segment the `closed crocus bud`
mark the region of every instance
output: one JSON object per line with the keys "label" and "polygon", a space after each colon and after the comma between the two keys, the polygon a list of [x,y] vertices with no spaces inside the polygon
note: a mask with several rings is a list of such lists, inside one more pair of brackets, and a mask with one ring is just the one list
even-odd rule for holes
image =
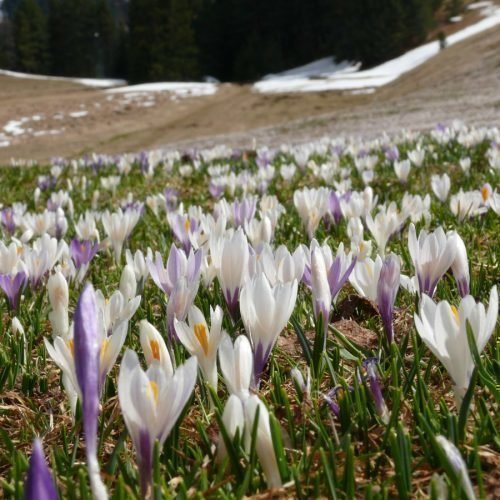
{"label": "closed crocus bud", "polygon": [[[222,417],[222,422],[226,432],[230,440],[234,440],[234,439],[238,431],[241,438],[243,436],[245,421],[243,405],[242,401],[236,395],[231,394],[226,403]],[[217,453],[216,458],[218,462],[222,461],[227,455],[227,450],[225,442],[221,434],[219,437]]]}
{"label": "closed crocus bud", "polygon": [[68,284],[63,274],[59,271],[58,271],[50,277],[47,284],[49,299],[52,310],[49,314],[49,319],[52,326],[53,336],[60,336],[64,337],[68,335],[69,327],[68,311],[69,295]]}
{"label": "closed crocus bud", "polygon": [[[467,251],[463,240],[457,233],[453,231],[455,236],[456,250],[455,258],[452,264],[451,268],[456,281],[459,292],[461,297],[464,297],[469,294],[470,286],[469,264],[468,263]],[[448,232],[448,237],[451,235]]]}
{"label": "closed crocus bud", "polygon": [[394,306],[400,283],[400,266],[399,259],[396,255],[392,254],[385,259],[381,268],[377,288],[377,303],[382,319],[387,337],[389,342],[394,341],[393,323],[392,319],[394,310]]}
{"label": "closed crocus bud", "polygon": [[23,336],[25,335],[24,329],[20,321],[17,317],[13,317],[12,320],[11,325],[12,333],[15,335],[19,333]]}
{"label": "closed crocus bud", "polygon": [[92,197],[92,199],[91,206],[92,210],[97,210],[99,201],[100,194],[99,190],[94,190]]}
{"label": "closed crocus bud", "polygon": [[122,294],[127,301],[132,300],[136,295],[137,286],[134,269],[131,265],[126,265],[123,269],[121,276],[119,289]]}
{"label": "closed crocus bud", "polygon": [[444,452],[451,467],[453,469],[459,480],[464,493],[468,500],[475,500],[476,497],[474,491],[468,472],[467,466],[460,452],[456,446],[442,435],[435,436],[437,442]]}
{"label": "closed crocus bud", "polygon": [[269,413],[263,402],[255,395],[251,395],[246,401],[244,406],[245,414],[245,423],[246,441],[248,446],[250,445],[251,435],[258,409],[258,418],[256,438],[256,451],[266,479],[267,484],[269,488],[278,488],[282,486],[281,478],[274,450],[269,420]]}
{"label": "closed crocus bud", "polygon": [[239,335],[233,343],[230,337],[227,333],[223,333],[218,352],[219,362],[224,381],[230,393],[235,395],[244,401],[250,394],[249,389],[253,374],[253,355],[249,340],[245,335]]}
{"label": "closed crocus bud", "polygon": [[25,485],[24,500],[57,500],[58,496],[52,476],[45,460],[41,440],[35,439],[33,443],[32,452],[29,463],[29,467]]}
{"label": "closed crocus bud", "polygon": [[306,380],[299,368],[295,367],[290,371],[291,377],[296,387],[300,393],[302,397],[307,398],[310,396],[311,386],[311,382],[310,369],[308,366],[307,369]]}

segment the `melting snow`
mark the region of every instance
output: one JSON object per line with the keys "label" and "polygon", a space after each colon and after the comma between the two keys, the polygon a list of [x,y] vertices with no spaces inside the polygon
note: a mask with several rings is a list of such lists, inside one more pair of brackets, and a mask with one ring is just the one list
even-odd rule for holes
{"label": "melting snow", "polygon": [[[396,58],[371,69],[359,71],[359,65],[344,62],[339,64],[335,63],[334,58],[325,58],[304,66],[276,75],[269,75],[253,85],[254,89],[264,93],[305,92],[338,90],[372,89],[385,85],[393,81],[403,74],[414,69],[440,52],[439,41],[434,41],[416,48]],[[500,8],[494,8],[486,18],[447,37],[447,46],[452,45],[481,32],[500,24]]]}
{"label": "melting snow", "polygon": [[6,70],[0,70],[0,75],[8,76],[18,78],[37,80],[43,80],[64,81],[76,83],[86,86],[100,88],[106,88],[126,84],[126,80],[114,79],[103,79],[81,78],[74,78],[50,76],[17,72]]}
{"label": "melting snow", "polygon": [[154,83],[149,83],[123,87],[119,87],[107,90],[108,93],[123,93],[131,95],[139,95],[146,92],[169,92],[182,97],[214,95],[217,91],[217,85],[213,83],[185,82],[156,82]]}

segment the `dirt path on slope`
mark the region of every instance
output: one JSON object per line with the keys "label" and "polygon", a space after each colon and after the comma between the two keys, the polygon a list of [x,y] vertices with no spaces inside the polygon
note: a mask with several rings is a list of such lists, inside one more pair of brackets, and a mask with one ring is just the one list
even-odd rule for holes
{"label": "dirt path on slope", "polygon": [[[213,144],[223,142],[237,146],[248,146],[255,137],[260,144],[276,145],[286,141],[301,141],[328,134],[374,135],[384,130],[392,132],[405,128],[418,129],[431,127],[457,118],[473,124],[500,124],[500,28],[496,28],[448,48],[425,64],[372,94],[354,94],[348,91],[295,94],[263,95],[252,91],[251,87],[223,84],[214,96],[178,98],[166,93],[147,94],[130,97],[82,87],[73,83],[18,79],[0,76],[0,145],[7,140],[10,145],[0,148],[0,163],[7,163],[12,157],[46,160],[53,156],[72,157],[95,151],[111,154],[163,146],[182,147]],[[4,126],[18,134],[1,134]]]}

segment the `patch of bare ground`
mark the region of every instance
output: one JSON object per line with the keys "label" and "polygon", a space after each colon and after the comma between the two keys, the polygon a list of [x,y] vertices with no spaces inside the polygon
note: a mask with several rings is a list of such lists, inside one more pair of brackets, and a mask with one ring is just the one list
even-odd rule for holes
{"label": "patch of bare ground", "polygon": [[394,132],[403,129],[423,129],[433,127],[436,123],[460,119],[475,125],[498,124],[500,116],[498,93],[500,86],[500,30],[495,28],[446,49],[426,63],[372,94],[354,94],[348,91],[299,94],[264,95],[254,92],[250,86],[223,84],[215,95],[180,99],[163,92],[130,98],[65,82],[18,79],[0,76],[0,129],[13,120],[28,118],[22,125],[26,132],[9,138],[9,147],[0,147],[0,163],[7,163],[12,157],[46,160],[53,156],[73,157],[94,151],[112,154],[164,146],[182,148],[211,145],[223,142],[238,147],[249,147],[254,137],[260,144],[277,145],[288,141],[298,142],[324,135],[354,134],[367,136],[378,134],[383,130]]}

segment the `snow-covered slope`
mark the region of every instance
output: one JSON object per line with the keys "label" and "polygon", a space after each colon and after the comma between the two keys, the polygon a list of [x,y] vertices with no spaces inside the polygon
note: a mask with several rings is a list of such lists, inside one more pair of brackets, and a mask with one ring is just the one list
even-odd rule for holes
{"label": "snow-covered slope", "polygon": [[[439,41],[434,41],[416,48],[394,59],[368,70],[359,71],[359,65],[345,62],[338,64],[331,58],[321,59],[310,64],[275,75],[268,75],[253,85],[256,91],[266,93],[307,92],[338,90],[350,90],[373,89],[387,84],[393,81],[403,74],[417,67],[440,52]],[[447,37],[447,46],[452,45],[483,31],[494,27],[500,24],[500,7],[486,11],[486,18]]]}

